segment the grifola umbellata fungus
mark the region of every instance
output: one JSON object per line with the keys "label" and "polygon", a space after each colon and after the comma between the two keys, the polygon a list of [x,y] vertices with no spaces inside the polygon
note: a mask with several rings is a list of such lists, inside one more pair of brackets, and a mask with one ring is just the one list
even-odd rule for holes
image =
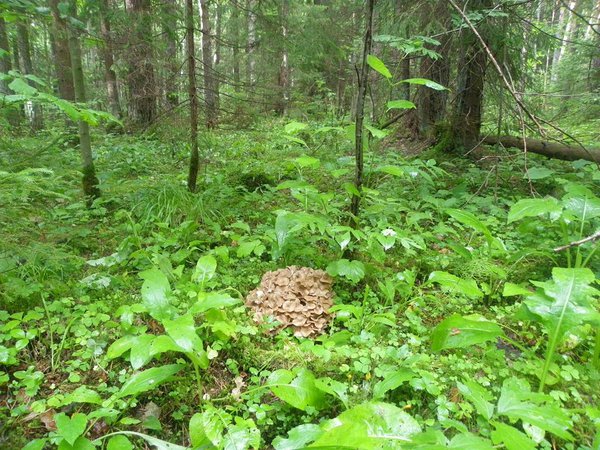
{"label": "grifola umbellata fungus", "polygon": [[330,321],[331,315],[328,310],[332,305],[332,299],[333,293],[331,289],[332,279],[325,271],[303,267],[292,266],[279,270],[265,273],[259,286],[248,294],[246,301],[247,306],[254,311],[254,320],[260,322],[271,316],[279,322],[282,328],[293,328],[295,336],[308,337],[322,333]]}

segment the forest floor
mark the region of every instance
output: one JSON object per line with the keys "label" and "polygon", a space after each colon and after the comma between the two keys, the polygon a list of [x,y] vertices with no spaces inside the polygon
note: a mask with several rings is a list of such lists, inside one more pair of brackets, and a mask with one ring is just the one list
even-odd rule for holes
{"label": "forest floor", "polygon": [[[365,159],[367,173],[359,228],[349,228],[348,207],[353,188],[353,148],[345,130],[321,125],[273,122],[251,131],[202,135],[200,185],[196,195],[186,191],[188,151],[179,131],[166,128],[148,136],[96,135],[93,142],[102,197],[88,209],[81,195],[77,150],[60,134],[17,139],[0,161],[0,228],[0,448],[40,449],[51,442],[65,448],[128,448],[128,440],[167,449],[213,445],[219,448],[303,448],[309,444],[347,448],[394,448],[394,442],[414,442],[401,448],[597,448],[600,425],[597,323],[597,292],[591,287],[600,269],[593,242],[558,253],[553,249],[597,231],[600,217],[600,171],[592,163],[555,161],[507,152],[489,162],[424,151],[407,157],[393,138],[372,146]],[[293,265],[326,270],[333,278],[335,318],[323,336],[296,338],[290,330],[273,333],[274,324],[256,324],[242,301],[266,272]],[[562,301],[564,323],[539,311],[540,301],[553,309]],[[564,295],[564,274],[574,274],[577,298]],[[363,425],[375,419],[383,437],[375,437]]]}

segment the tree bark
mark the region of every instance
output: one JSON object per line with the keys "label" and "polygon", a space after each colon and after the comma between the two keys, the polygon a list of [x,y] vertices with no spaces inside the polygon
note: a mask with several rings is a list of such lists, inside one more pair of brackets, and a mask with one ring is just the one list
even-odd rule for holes
{"label": "tree bark", "polygon": [[190,162],[187,185],[190,192],[195,192],[197,187],[197,179],[199,167],[198,132],[198,108],[196,84],[195,65],[194,25],[194,21],[193,0],[186,0],[186,45],[188,68],[188,92],[190,104],[190,137],[191,143]]}
{"label": "tree bark", "polygon": [[353,224],[356,228],[358,224],[358,219],[360,204],[360,196],[362,192],[364,160],[363,156],[363,138],[364,106],[366,95],[368,80],[368,70],[367,57],[371,52],[372,40],[373,12],[375,0],[367,0],[366,13],[366,27],[363,44],[362,65],[358,77],[358,90],[356,106],[355,133],[355,177],[354,184],[359,195],[353,194],[351,204],[351,213],[353,217]]}
{"label": "tree bark", "polygon": [[222,48],[221,41],[222,43],[223,9],[223,5],[218,1],[216,5],[215,24],[215,33],[214,44],[215,48],[214,53],[214,62],[213,66],[215,99],[217,115],[220,110],[220,74],[219,67],[221,63]]}
{"label": "tree bark", "polygon": [[126,9],[129,14],[132,29],[129,41],[129,47],[126,52],[128,69],[128,77],[127,81],[129,93],[128,111],[130,120],[133,125],[143,127],[149,125],[157,115],[155,78],[153,62],[152,48],[150,40],[152,27],[151,4],[150,0],[125,0]]}
{"label": "tree bark", "polygon": [[217,125],[218,117],[216,106],[215,77],[213,69],[213,60],[211,40],[210,20],[208,4],[208,0],[198,0],[200,12],[201,28],[201,39],[202,53],[204,97],[206,116],[206,128],[211,129]]}
{"label": "tree bark", "polygon": [[240,85],[241,81],[240,74],[240,67],[239,44],[240,46],[239,31],[240,22],[239,17],[239,10],[237,5],[238,4],[234,3],[230,6],[232,7],[230,26],[232,33],[232,55],[234,91],[237,93],[240,92]]}
{"label": "tree bark", "polygon": [[[482,118],[482,109],[485,75],[488,61],[488,57],[479,40],[470,29],[463,29],[459,65],[456,105],[452,122],[453,146],[467,152],[478,145]],[[471,10],[487,8],[490,0],[479,0],[471,3]],[[481,36],[485,36],[484,32],[480,31]]]}
{"label": "tree bark", "polygon": [[177,30],[177,24],[178,20],[177,13],[177,5],[175,0],[164,0],[163,5],[163,30],[166,40],[166,63],[167,75],[165,81],[165,88],[167,104],[171,107],[175,107],[179,102],[178,84],[179,72],[179,66],[177,58],[178,37]]}
{"label": "tree bark", "polygon": [[[21,71],[25,74],[33,74],[33,69],[30,48],[29,35],[27,26],[22,22],[17,22],[17,38]],[[32,130],[36,131],[43,129],[43,119],[41,106],[35,102],[31,102],[30,107],[30,122]],[[34,83],[30,80],[28,80],[29,84],[34,87]]]}
{"label": "tree bark", "polygon": [[557,159],[571,161],[581,159],[591,161],[600,164],[600,148],[590,148],[584,149],[579,146],[573,146],[531,138],[526,138],[524,143],[523,138],[508,136],[490,136],[483,139],[483,143],[491,145],[498,144],[508,148],[517,148],[523,150],[527,146],[527,151],[538,154]]}
{"label": "tree bark", "polygon": [[[449,57],[449,50],[451,42],[451,36],[448,32],[451,25],[451,16],[446,0],[438,0],[435,6],[431,9],[425,8],[424,21],[431,21],[432,17],[437,18],[436,31],[444,33],[439,37],[440,45],[434,49],[439,53],[440,57],[436,59],[425,56],[421,59],[420,77],[429,79],[444,86],[448,85],[450,74]],[[418,105],[417,112],[420,134],[429,138],[435,125],[446,117],[446,109],[447,91],[437,91],[421,85],[418,89]]]}
{"label": "tree bark", "polygon": [[289,101],[289,78],[288,43],[288,26],[289,4],[289,0],[282,0],[280,12],[282,36],[282,48],[281,61],[279,73],[278,82],[280,93],[280,98],[276,106],[276,112],[281,115],[285,115]]}
{"label": "tree bark", "polygon": [[104,42],[101,48],[104,66],[104,77],[106,85],[108,102],[111,114],[118,118],[122,118],[121,106],[120,108],[118,87],[116,74],[113,68],[114,64],[114,54],[109,15],[109,0],[100,0],[100,30]]}
{"label": "tree bark", "polygon": [[252,93],[256,80],[255,67],[256,63],[255,59],[256,41],[256,15],[253,10],[256,6],[255,0],[247,0],[246,6],[247,12],[247,35],[248,33],[246,50],[247,58],[247,65],[246,82],[251,93]]}
{"label": "tree bark", "polygon": [[[80,151],[82,166],[82,170],[83,174],[82,179],[83,192],[87,199],[89,207],[94,200],[100,196],[100,191],[98,187],[98,180],[96,176],[91,146],[91,141],[89,127],[88,123],[81,119],[78,121],[79,129]],[[81,50],[77,31],[72,29],[69,34],[69,46],[72,69],[72,77],[75,94],[75,100],[79,103],[86,103],[86,98],[85,83],[82,64]],[[77,17],[77,5],[76,0],[70,0],[70,7],[72,16]]]}
{"label": "tree bark", "polygon": [[59,0],[50,0],[49,4],[52,13],[53,21],[51,32],[53,36],[53,48],[55,71],[57,80],[59,96],[64,99],[70,101],[75,101],[75,94],[72,73],[71,57],[69,47],[69,36],[67,24],[65,20],[61,15],[59,9]]}
{"label": "tree bark", "polygon": [[[11,65],[10,56],[10,49],[6,27],[6,23],[3,17],[0,16],[0,73],[8,73],[12,69]],[[8,87],[8,83],[4,80],[0,78],[0,94],[7,95],[11,93]]]}

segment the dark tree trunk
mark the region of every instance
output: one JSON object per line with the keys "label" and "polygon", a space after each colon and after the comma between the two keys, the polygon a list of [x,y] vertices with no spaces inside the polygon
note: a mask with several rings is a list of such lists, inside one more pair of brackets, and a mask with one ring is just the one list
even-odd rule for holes
{"label": "dark tree trunk", "polygon": [[[6,28],[6,24],[3,18],[0,15],[0,73],[8,73],[12,69],[11,65],[10,56],[10,48]],[[0,94],[8,95],[10,91],[8,87],[8,83],[4,80],[0,78]]]}
{"label": "dark tree trunk", "polygon": [[119,99],[118,87],[116,74],[113,68],[114,64],[114,54],[109,15],[109,4],[108,0],[100,0],[100,27],[101,33],[104,43],[101,48],[104,66],[104,77],[106,85],[108,101],[111,113],[116,117],[120,118],[122,115]]}
{"label": "dark tree trunk", "polygon": [[526,147],[528,152],[539,154],[552,158],[570,161],[581,159],[591,161],[600,164],[600,148],[590,148],[584,149],[579,146],[571,146],[553,142],[530,138],[525,139],[511,136],[490,136],[483,139],[483,143],[491,145],[498,144],[508,148],[517,148],[522,150]]}
{"label": "dark tree trunk", "polygon": [[256,0],[247,0],[246,4],[247,16],[247,39],[246,52],[247,56],[246,75],[246,83],[251,93],[252,93],[256,80],[255,68],[256,64],[255,56],[256,44],[256,16],[254,9],[256,6]]}
{"label": "dark tree trunk", "polygon": [[195,65],[194,25],[194,21],[193,0],[186,0],[186,39],[188,70],[188,92],[190,104],[190,137],[191,143],[190,163],[188,177],[188,188],[191,192],[195,192],[197,187],[197,179],[199,167],[198,132],[198,108],[196,84]]}
{"label": "dark tree trunk", "polygon": [[[452,122],[453,146],[464,151],[469,151],[478,145],[482,118],[482,109],[485,77],[488,61],[488,57],[479,40],[470,29],[462,29],[458,76],[456,106]],[[471,3],[471,10],[489,7],[489,0],[479,0]],[[479,32],[485,40],[485,31],[482,26]]]}
{"label": "dark tree trunk", "polygon": [[358,90],[356,106],[355,133],[355,178],[354,183],[359,195],[353,194],[351,204],[351,213],[353,217],[353,226],[357,227],[360,204],[360,195],[362,192],[364,162],[363,157],[363,138],[364,106],[366,95],[368,80],[368,72],[367,57],[371,52],[372,40],[373,12],[375,0],[367,0],[366,13],[366,27],[363,44],[363,51],[361,67],[358,77]]}
{"label": "dark tree trunk", "polygon": [[[82,178],[83,192],[87,199],[89,207],[94,199],[100,197],[100,191],[98,187],[98,180],[96,176],[91,146],[91,141],[89,128],[89,124],[83,120],[79,120],[80,153],[81,157],[83,174]],[[86,99],[85,84],[82,63],[81,50],[78,36],[75,30],[71,30],[69,34],[69,38],[68,42],[70,51],[73,84],[75,92],[75,100],[79,103],[85,103]],[[76,5],[76,0],[71,0],[70,4],[71,13],[75,18],[77,14]]]}
{"label": "dark tree trunk", "polygon": [[[28,28],[29,27],[22,22],[17,22],[17,38],[21,71],[25,74],[33,74]],[[43,129],[43,122],[42,111],[40,105],[32,101],[30,113],[30,121],[32,130],[36,131]],[[33,82],[29,81],[30,85],[34,86]]]}
{"label": "dark tree trunk", "polygon": [[239,47],[240,43],[239,34],[239,28],[240,24],[238,4],[234,3],[230,6],[232,7],[231,20],[230,19],[232,33],[233,59],[232,63],[233,65],[233,72],[234,90],[236,93],[240,91],[240,84],[241,80],[240,75],[240,60]]}
{"label": "dark tree trunk", "polygon": [[175,0],[164,0],[164,10],[163,15],[164,17],[162,25],[164,34],[166,39],[166,56],[167,74],[165,84],[166,99],[169,106],[174,108],[179,102],[179,93],[177,81],[179,77],[179,66],[177,58],[178,37],[177,30],[177,24],[178,20],[177,13],[177,5]]}
{"label": "dark tree trunk", "polygon": [[150,0],[125,0],[126,8],[130,18],[132,30],[130,35],[129,46],[126,52],[128,69],[128,77],[127,82],[129,93],[129,118],[133,125],[142,127],[150,124],[156,116],[157,111],[156,100],[156,89],[151,40],[152,21]]}
{"label": "dark tree trunk", "polygon": [[199,0],[201,24],[202,41],[202,53],[204,92],[204,97],[206,116],[206,124],[207,128],[212,129],[217,125],[218,117],[217,113],[215,75],[213,69],[211,37],[209,9],[207,0]]}
{"label": "dark tree trunk", "polygon": [[215,94],[215,101],[217,113],[220,109],[220,72],[219,67],[221,63],[222,46],[221,43],[222,39],[223,7],[221,3],[217,2],[216,6],[215,23],[215,36],[214,43],[215,47],[214,56],[214,64],[213,69],[214,78],[213,78]]}
{"label": "dark tree trunk", "polygon": [[65,20],[61,15],[59,9],[59,0],[50,0],[50,7],[53,19],[52,34],[53,40],[52,45],[54,57],[55,72],[57,77],[58,91],[61,98],[71,101],[75,101],[75,94],[72,73],[71,57],[69,49],[69,36],[67,24]]}
{"label": "dark tree trunk", "polygon": [[278,79],[278,83],[280,92],[280,97],[275,109],[278,114],[285,115],[289,101],[289,82],[290,75],[289,71],[288,50],[288,26],[289,4],[289,0],[282,0],[280,13],[282,36],[282,48],[281,61]]}
{"label": "dark tree trunk", "polygon": [[[445,0],[438,0],[433,8],[425,8],[423,19],[425,23],[435,17],[437,21],[434,27],[436,33],[444,33],[439,37],[440,45],[432,49],[441,54],[437,60],[426,56],[422,58],[420,70],[420,77],[432,80],[444,86],[448,84],[450,75],[449,54],[451,35],[447,33],[451,25],[449,9]],[[421,86],[418,93],[418,106],[417,111],[420,134],[425,137],[429,137],[433,131],[434,125],[445,118],[446,110],[447,91],[439,91]]]}

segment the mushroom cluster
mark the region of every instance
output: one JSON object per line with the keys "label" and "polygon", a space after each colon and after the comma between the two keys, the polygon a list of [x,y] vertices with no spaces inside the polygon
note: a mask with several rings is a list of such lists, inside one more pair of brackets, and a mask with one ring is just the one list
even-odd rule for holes
{"label": "mushroom cluster", "polygon": [[254,320],[260,322],[270,316],[274,318],[281,324],[281,328],[293,328],[295,336],[306,337],[321,334],[330,321],[331,315],[328,310],[332,305],[332,299],[333,293],[331,289],[332,279],[325,271],[303,267],[291,266],[280,270],[265,273],[259,286],[248,294],[246,301],[247,306],[254,311]]}

